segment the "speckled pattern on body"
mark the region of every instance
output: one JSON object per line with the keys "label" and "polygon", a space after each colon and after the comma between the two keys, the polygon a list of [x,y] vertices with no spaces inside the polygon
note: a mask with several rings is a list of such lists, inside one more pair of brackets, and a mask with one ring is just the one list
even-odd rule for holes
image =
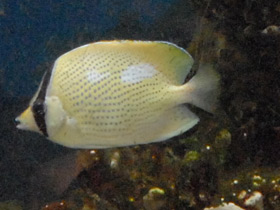
{"label": "speckled pattern on body", "polygon": [[186,104],[191,104],[212,113],[216,107],[219,91],[219,77],[211,65],[205,64],[200,64],[198,72],[185,84],[183,83],[193,64],[193,59],[188,52],[172,43],[157,41],[139,41],[121,40],[119,41],[102,41],[82,46],[64,54],[57,59],[52,70],[47,72],[37,92],[31,101],[29,107],[15,120],[19,123],[18,128],[38,132],[55,142],[68,147],[77,148],[104,148],[137,145],[166,140],[190,129],[199,121],[198,117],[189,110]]}
{"label": "speckled pattern on body", "polygon": [[188,111],[186,107],[180,106],[181,100],[177,98],[182,95],[174,94],[176,91],[176,85],[182,84],[192,64],[192,59],[186,51],[167,43],[161,42],[145,42],[129,41],[119,42],[102,42],[86,45],[73,50],[63,55],[56,61],[47,95],[49,96],[56,95],[63,103],[63,107],[68,116],[72,116],[77,120],[77,124],[81,132],[86,139],[104,139],[104,145],[114,145],[114,141],[119,142],[116,144],[128,144],[128,140],[135,141],[129,144],[133,144],[142,141],[141,139],[147,139],[148,141],[159,140],[171,135],[171,133],[186,126],[192,120],[197,120],[197,117]]}

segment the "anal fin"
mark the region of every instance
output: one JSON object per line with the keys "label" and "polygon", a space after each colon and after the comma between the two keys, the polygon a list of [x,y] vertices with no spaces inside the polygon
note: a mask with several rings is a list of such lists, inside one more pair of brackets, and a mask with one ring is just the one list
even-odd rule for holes
{"label": "anal fin", "polygon": [[158,123],[151,125],[150,130],[154,130],[153,134],[154,134],[152,142],[156,142],[166,140],[170,138],[181,134],[188,130],[198,123],[199,119],[196,115],[189,110],[187,106],[183,105],[180,105],[168,110],[167,110],[165,114],[161,115],[158,120]]}

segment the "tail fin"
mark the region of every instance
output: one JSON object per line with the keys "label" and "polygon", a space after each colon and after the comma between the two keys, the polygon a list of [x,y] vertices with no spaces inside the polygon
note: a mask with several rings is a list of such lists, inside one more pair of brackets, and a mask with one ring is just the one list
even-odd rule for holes
{"label": "tail fin", "polygon": [[219,82],[220,78],[218,74],[214,69],[212,65],[206,64],[200,64],[199,69],[195,76],[188,82],[187,81],[186,85],[189,91],[191,89],[190,97],[187,99],[188,103],[192,104],[209,112],[213,113],[215,110],[217,106],[219,93],[220,93],[220,89]]}

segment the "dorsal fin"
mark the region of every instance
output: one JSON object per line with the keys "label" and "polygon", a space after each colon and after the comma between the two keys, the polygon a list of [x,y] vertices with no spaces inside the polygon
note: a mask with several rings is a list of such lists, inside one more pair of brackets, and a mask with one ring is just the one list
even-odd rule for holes
{"label": "dorsal fin", "polygon": [[186,77],[190,71],[194,61],[191,55],[185,50],[181,48],[176,45],[169,42],[157,41],[152,42],[139,42],[139,46],[143,45],[143,53],[148,57],[156,63],[161,66],[159,70],[174,84],[180,85],[184,83]]}
{"label": "dorsal fin", "polygon": [[191,55],[185,50],[172,43],[161,41],[137,41],[121,40],[119,41],[102,41],[82,46],[71,51],[61,56],[61,60],[70,59],[75,56],[80,55],[91,53],[95,54],[100,53],[103,55],[109,52],[115,54],[123,53],[130,57],[140,59],[139,61],[143,62],[147,62],[151,64],[156,65],[157,69],[163,74],[175,85],[180,85],[184,83],[185,79],[191,68],[193,64],[193,59]]}

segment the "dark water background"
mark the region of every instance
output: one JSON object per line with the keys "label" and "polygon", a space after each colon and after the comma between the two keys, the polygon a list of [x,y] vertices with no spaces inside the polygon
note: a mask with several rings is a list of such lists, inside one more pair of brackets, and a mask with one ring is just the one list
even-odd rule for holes
{"label": "dark water background", "polygon": [[[213,63],[221,76],[221,94],[220,113],[214,118],[205,113],[201,112],[202,124],[173,141],[135,149],[124,149],[116,152],[132,154],[127,158],[136,157],[141,160],[138,169],[153,167],[150,179],[144,177],[145,183],[141,188],[132,181],[129,192],[135,193],[134,198],[141,200],[149,188],[157,184],[162,188],[166,188],[168,205],[158,209],[199,209],[216,204],[222,196],[243,206],[242,202],[231,194],[250,189],[261,192],[264,196],[265,209],[280,209],[280,188],[270,183],[273,179],[280,186],[279,154],[280,146],[280,54],[279,50],[280,42],[279,28],[265,33],[266,27],[279,25],[280,7],[279,1],[243,1],[231,0],[225,1],[149,0],[142,1],[132,0],[53,1],[11,0],[0,0],[0,159],[0,202],[12,201],[25,209],[40,209],[48,203],[70,199],[71,189],[91,189],[91,193],[97,193],[103,199],[109,201],[110,205],[105,203],[97,209],[139,209],[143,207],[142,201],[130,202],[120,196],[113,199],[108,198],[122,193],[122,189],[114,182],[110,182],[110,178],[117,179],[112,175],[101,178],[104,174],[113,173],[109,168],[102,169],[102,163],[95,165],[74,180],[66,193],[55,195],[31,177],[38,173],[40,166],[56,158],[71,154],[72,150],[54,144],[38,134],[16,130],[14,118],[25,109],[40,82],[42,76],[46,69],[51,68],[53,62],[61,54],[81,45],[100,40],[125,39],[148,40],[161,40],[173,42],[182,47],[188,48],[197,61]],[[174,173],[168,173],[159,179],[161,184],[157,182],[157,174],[171,167],[165,158],[172,153],[173,166],[180,163]],[[113,193],[101,195],[102,190],[107,189],[101,183],[98,188],[92,179],[109,184]],[[197,162],[184,165],[190,151],[199,154]],[[216,145],[223,130],[230,136],[228,143],[223,143],[220,147]],[[266,178],[266,184],[254,185],[254,174]],[[149,161],[152,156],[142,157],[148,151],[161,157],[157,162]],[[175,192],[168,191],[166,182],[175,179]],[[235,188],[229,183],[237,177],[244,184]],[[100,157],[112,157],[115,151],[101,151]],[[127,183],[122,172],[117,172],[119,183]],[[209,144],[216,149],[208,154],[204,147]],[[198,139],[200,143],[190,143],[194,139]]]}

